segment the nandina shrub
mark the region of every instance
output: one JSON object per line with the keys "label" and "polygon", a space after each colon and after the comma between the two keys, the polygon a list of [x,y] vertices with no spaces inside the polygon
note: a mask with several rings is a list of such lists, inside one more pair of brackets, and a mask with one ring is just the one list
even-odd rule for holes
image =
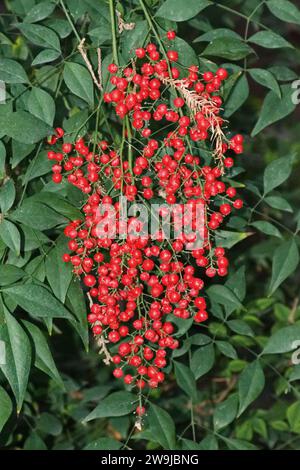
{"label": "nandina shrub", "polygon": [[[274,139],[274,123],[293,112],[297,103],[296,73],[282,62],[293,61],[292,45],[275,32],[300,21],[300,12],[287,0],[257,4],[250,12],[245,4],[242,13],[231,6],[194,1],[135,2],[136,9],[128,2],[60,2],[25,0],[8,3],[3,21],[3,57],[0,61],[0,78],[6,87],[6,101],[0,105],[3,133],[0,152],[2,162],[0,244],[3,265],[0,277],[1,292],[0,421],[2,445],[9,448],[41,449],[54,448],[118,449],[123,448],[214,449],[298,448],[297,340],[299,335],[296,282],[284,282],[288,277],[293,281],[298,263],[298,223],[291,216],[297,195],[276,190],[297,168],[292,121],[286,141]],[[269,90],[260,106],[255,97],[261,97],[262,87]],[[232,30],[225,27],[228,20],[239,19]],[[94,338],[88,351],[88,323]],[[123,202],[131,214],[123,220]],[[263,49],[279,51],[270,58]],[[11,31],[19,34],[15,43],[10,37]]]}

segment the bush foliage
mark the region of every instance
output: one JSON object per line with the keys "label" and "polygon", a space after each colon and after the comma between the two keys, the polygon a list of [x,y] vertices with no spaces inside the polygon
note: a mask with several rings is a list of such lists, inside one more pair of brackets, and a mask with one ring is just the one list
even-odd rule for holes
{"label": "bush foliage", "polygon": [[[126,0],[119,2],[100,0],[6,0],[0,8],[0,78],[6,87],[6,101],[0,104],[0,258],[0,447],[10,449],[230,449],[300,449],[300,368],[295,351],[300,343],[299,265],[299,153],[297,111],[297,71],[294,67],[299,55],[295,47],[299,36],[300,12],[295,3],[286,0],[248,1],[233,0],[217,2],[202,0]],[[194,326],[179,325],[180,333],[185,335],[180,348],[173,352],[168,381],[161,388],[150,391],[147,415],[141,432],[134,429],[133,392],[118,383],[101,360],[93,340],[88,337],[86,300],[81,286],[61,260],[66,242],[61,233],[70,219],[78,218],[80,195],[67,185],[55,185],[51,179],[51,163],[46,157],[45,140],[59,124],[66,130],[69,140],[88,132],[97,140],[108,137],[120,143],[120,125],[96,88],[77,48],[81,39],[85,38],[90,61],[97,67],[97,47],[101,48],[104,89],[109,87],[107,67],[117,49],[121,64],[127,64],[135,49],[151,37],[159,37],[164,43],[167,30],[177,31],[176,47],[187,65],[198,62],[200,69],[215,70],[221,65],[231,72],[223,91],[225,118],[230,118],[232,128],[246,136],[246,152],[228,178],[239,175],[238,188],[246,202],[245,207],[231,218],[219,235],[224,246],[230,248],[231,270],[224,282],[211,284],[207,292],[210,316],[208,323]],[[117,17],[134,27],[121,31],[116,27]]]}

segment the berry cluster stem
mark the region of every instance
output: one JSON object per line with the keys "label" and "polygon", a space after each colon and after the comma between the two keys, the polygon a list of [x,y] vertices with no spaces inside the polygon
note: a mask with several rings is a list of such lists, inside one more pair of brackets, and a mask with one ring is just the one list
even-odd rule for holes
{"label": "berry cluster stem", "polygon": [[118,64],[119,66],[118,53],[117,46],[116,27],[116,19],[114,5],[114,0],[109,0],[109,6],[111,22],[112,42],[113,56],[113,60],[117,66]]}

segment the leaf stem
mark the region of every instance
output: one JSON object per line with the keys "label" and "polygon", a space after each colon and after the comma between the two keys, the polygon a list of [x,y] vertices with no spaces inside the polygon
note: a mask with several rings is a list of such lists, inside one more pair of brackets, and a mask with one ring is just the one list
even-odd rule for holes
{"label": "leaf stem", "polygon": [[79,43],[80,41],[81,43],[81,39],[70,16],[70,15],[65,5],[63,0],[60,0],[60,3],[62,8],[69,23]]}
{"label": "leaf stem", "polygon": [[109,6],[111,22],[112,41],[113,59],[114,63],[119,66],[118,53],[117,46],[116,27],[116,20],[114,6],[114,0],[109,0]]}
{"label": "leaf stem", "polygon": [[146,19],[148,23],[150,28],[154,34],[157,40],[163,51],[165,51],[164,47],[160,38],[159,35],[154,27],[153,22],[150,15],[149,14],[147,9],[143,0],[139,0],[139,2],[144,13]]}

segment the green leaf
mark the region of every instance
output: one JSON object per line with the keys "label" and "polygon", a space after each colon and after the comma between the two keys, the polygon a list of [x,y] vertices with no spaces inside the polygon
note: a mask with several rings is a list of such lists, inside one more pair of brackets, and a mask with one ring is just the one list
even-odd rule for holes
{"label": "green leaf", "polygon": [[292,351],[297,347],[296,342],[298,342],[300,337],[300,325],[296,324],[298,325],[293,325],[282,328],[275,332],[269,339],[266,345],[263,350],[262,354],[281,354]]}
{"label": "green leaf", "polygon": [[280,232],[274,225],[269,222],[265,221],[257,221],[250,224],[250,225],[254,227],[263,233],[267,234],[265,235],[274,236],[280,238],[282,238],[282,236]]}
{"label": "green leaf", "polygon": [[67,219],[57,212],[43,204],[36,202],[30,198],[24,200],[22,205],[11,214],[12,218],[29,226],[34,229],[42,230],[46,230],[67,222]]}
{"label": "green leaf", "polygon": [[56,245],[47,255],[45,266],[47,279],[55,296],[64,304],[66,296],[72,277],[72,270],[70,266],[62,260],[62,255],[68,251],[68,246],[66,238],[63,233],[56,241]]}
{"label": "green leaf", "polygon": [[192,42],[196,43],[201,42],[206,42],[206,41],[210,42],[216,39],[223,38],[233,38],[241,40],[241,36],[233,30],[225,28],[215,28],[198,37]]}
{"label": "green leaf", "polygon": [[213,434],[209,434],[203,439],[202,439],[198,445],[198,449],[201,450],[206,450],[211,451],[218,450],[219,448],[218,442],[216,438]]}
{"label": "green leaf", "polygon": [[9,178],[5,182],[0,188],[0,205],[1,211],[3,214],[7,213],[10,208],[11,208],[13,204],[15,199],[16,193],[14,182],[13,180]]}
{"label": "green leaf", "polygon": [[195,378],[192,372],[188,367],[181,363],[176,361],[174,361],[175,370],[175,374],[176,380],[180,388],[195,402],[197,401],[197,394]]}
{"label": "green leaf", "polygon": [[270,422],[271,427],[276,430],[279,431],[288,431],[289,428],[287,423],[285,421],[279,420],[274,420]]}
{"label": "green leaf", "polygon": [[49,242],[49,238],[39,231],[23,224],[20,224],[19,227],[21,233],[22,243],[22,251],[27,252],[39,247],[48,242]]}
{"label": "green leaf", "polygon": [[249,420],[247,420],[237,425],[235,434],[238,439],[242,439],[248,441],[252,441],[253,437],[253,422]]}
{"label": "green leaf", "polygon": [[30,162],[23,178],[22,185],[24,186],[28,184],[28,182],[36,178],[44,175],[50,172],[53,164],[54,163],[47,159],[47,151],[43,151],[39,153],[30,161]]}
{"label": "green leaf", "polygon": [[280,48],[284,48],[288,47],[290,48],[294,48],[294,46],[279,35],[271,31],[259,31],[249,38],[249,41],[258,45],[262,47],[273,49]]}
{"label": "green leaf", "polygon": [[155,405],[151,404],[149,409],[148,416],[148,420],[150,431],[153,437],[153,441],[157,442],[161,445],[163,449],[167,449],[171,450],[175,448],[175,442],[176,438],[175,431],[175,425],[170,415],[166,411],[159,407]]}
{"label": "green leaf", "polygon": [[300,434],[300,401],[297,401],[288,407],[286,414],[287,418],[290,428],[293,433]]}
{"label": "green leaf", "polygon": [[38,434],[34,431],[32,431],[29,436],[26,440],[24,444],[24,450],[30,450],[28,451],[37,450],[41,450],[43,451],[48,450],[46,445],[45,443]]}
{"label": "green leaf", "polygon": [[45,25],[50,28],[52,29],[63,39],[69,36],[72,31],[72,27],[69,22],[65,19],[59,19],[55,16],[54,18],[53,16],[51,17],[45,21]]}
{"label": "green leaf", "polygon": [[192,441],[189,439],[182,439],[182,450],[206,450],[208,449],[203,449],[201,448],[201,444],[197,442]]}
{"label": "green leaf", "polygon": [[31,348],[29,340],[23,329],[12,315],[4,308],[5,316],[5,323],[0,326],[0,339],[5,342],[5,350],[6,364],[0,364],[1,369],[8,381],[16,398],[18,411],[20,411],[25,396],[31,364]]}
{"label": "green leaf", "polygon": [[178,52],[179,56],[179,60],[178,69],[181,70],[185,70],[184,68],[189,66],[192,62],[192,64],[197,64],[198,62],[198,58],[194,50],[190,45],[190,44],[181,38],[177,36],[173,42],[173,45],[174,49]]}
{"label": "green leaf", "polygon": [[219,246],[226,248],[231,248],[238,243],[242,241],[252,234],[251,233],[241,232],[237,232],[221,230],[219,230],[215,232],[215,237],[216,245]]}
{"label": "green leaf", "polygon": [[45,91],[37,87],[33,87],[29,95],[28,100],[28,111],[33,115],[41,120],[50,126],[52,126],[54,121],[55,113],[55,103],[51,95],[50,95]]}
{"label": "green leaf", "polygon": [[238,416],[240,416],[253,401],[260,395],[264,388],[265,383],[265,379],[263,371],[260,364],[259,359],[246,366],[240,376],[238,384],[239,404],[239,409]]}
{"label": "green leaf", "polygon": [[286,279],[294,272],[298,265],[299,261],[299,253],[297,245],[294,238],[283,243],[275,250],[273,258],[272,275],[269,290],[269,296],[271,296],[282,283]]}
{"label": "green leaf", "polygon": [[249,87],[247,78],[246,74],[242,74],[237,80],[235,84],[232,88],[226,100],[225,117],[229,117],[237,111],[244,103],[247,99],[249,95]]}
{"label": "green leaf", "polygon": [[217,405],[214,413],[213,418],[214,430],[217,431],[224,428],[230,424],[235,418],[237,414],[238,410],[238,394],[236,393],[230,396],[224,401]]}
{"label": "green leaf", "polygon": [[24,268],[27,274],[32,278],[42,283],[44,282],[46,276],[45,271],[44,255],[38,255],[29,261]]}
{"label": "green leaf", "polygon": [[32,323],[24,320],[23,323],[25,327],[33,341],[35,352],[35,361],[34,365],[54,380],[58,384],[63,387],[63,383],[54,361],[53,357],[45,337],[39,327]]}
{"label": "green leaf", "polygon": [[71,142],[75,142],[78,138],[79,134],[81,136],[86,134],[87,130],[87,126],[86,126],[88,119],[88,109],[84,109],[84,110],[77,112],[69,118],[68,119],[64,119],[63,123],[63,127],[65,131],[68,135],[68,141]]}
{"label": "green leaf", "polygon": [[275,209],[281,210],[289,212],[293,212],[293,210],[290,204],[283,198],[279,196],[269,196],[264,199],[264,200],[269,206]]}
{"label": "green leaf", "polygon": [[235,309],[239,308],[243,309],[243,307],[240,301],[232,290],[224,285],[213,285],[207,289],[207,293],[210,299],[215,302],[225,306],[228,306],[230,308],[235,308]]}
{"label": "green leaf", "polygon": [[157,10],[156,16],[175,21],[179,22],[181,21],[185,21],[197,15],[201,11],[209,6],[213,2],[206,0],[190,0],[187,2],[184,0],[166,0],[161,7]]}
{"label": "green leaf", "polygon": [[250,336],[254,336],[254,334],[252,330],[248,324],[245,321],[241,320],[229,320],[226,324],[231,330],[240,335]]}
{"label": "green leaf", "polygon": [[258,448],[254,445],[245,440],[237,439],[226,438],[226,437],[220,435],[219,437],[224,441],[230,450],[258,450]]}
{"label": "green leaf", "polygon": [[254,418],[251,423],[254,431],[265,439],[269,438],[268,437],[268,434],[266,422],[261,418]]}
{"label": "green leaf", "polygon": [[264,194],[268,193],[275,188],[283,183],[290,175],[292,170],[292,166],[293,156],[287,156],[274,160],[267,166],[264,172]]}
{"label": "green leaf", "polygon": [[13,139],[12,140],[12,158],[10,164],[11,162],[12,169],[13,169],[25,158],[34,150],[35,146],[36,145],[30,144],[25,144]]}
{"label": "green leaf", "polygon": [[122,442],[117,441],[111,438],[109,438],[103,437],[91,442],[85,446],[83,450],[91,451],[108,450],[118,450],[123,446]]}
{"label": "green leaf", "polygon": [[241,302],[244,300],[246,293],[246,287],[245,270],[245,266],[241,266],[238,270],[230,275],[225,284],[225,286],[229,288],[237,297]]}
{"label": "green leaf", "polygon": [[1,387],[0,388],[0,433],[1,433],[12,412],[13,406],[12,408],[12,403],[10,398],[6,391]]}
{"label": "green leaf", "polygon": [[280,99],[274,91],[269,92],[264,100],[261,111],[260,116],[251,134],[252,138],[268,126],[280,120],[294,111],[297,104],[293,103],[292,96],[293,90],[291,86],[287,84],[281,86],[281,93],[282,97]]}
{"label": "green leaf", "polygon": [[[110,43],[112,40],[111,29],[109,21],[102,17],[101,19],[100,26],[98,22],[96,28],[93,28],[88,31],[88,35],[92,38],[94,44],[98,46],[102,46],[104,44]],[[134,30],[127,31],[123,31],[122,35],[131,32],[135,30],[136,28],[132,29]],[[128,58],[129,56],[128,52],[127,50]],[[131,53],[131,58],[132,56],[132,51]],[[123,55],[122,53],[122,57],[123,59]],[[144,41],[140,42],[143,43]],[[138,22],[137,25],[139,24]]]}
{"label": "green leaf", "polygon": [[76,63],[69,62],[65,64],[63,75],[64,80],[66,84],[70,91],[81,98],[93,107],[94,101],[93,82],[91,77],[88,71],[85,67],[81,65]]}
{"label": "green leaf", "polygon": [[38,54],[33,60],[31,65],[33,66],[40,65],[42,64],[51,62],[55,60],[60,56],[60,52],[52,49],[45,49],[38,53]]}
{"label": "green leaf", "polygon": [[214,364],[215,358],[215,353],[214,348],[212,344],[208,344],[198,349],[193,353],[191,361],[191,369],[196,379],[198,379],[210,371]]}
{"label": "green leaf", "polygon": [[1,266],[0,277],[0,285],[4,286],[7,285],[12,284],[16,282],[22,278],[25,274],[25,272],[21,269],[16,266],[8,264]]}
{"label": "green leaf", "polygon": [[15,225],[11,222],[8,220],[4,219],[0,224],[0,237],[7,246],[12,250],[18,254],[20,253],[20,248],[21,240],[19,231]]}
{"label": "green leaf", "polygon": [[5,167],[6,153],[6,149],[2,141],[0,141],[0,177],[2,180],[5,176]]}
{"label": "green leaf", "polygon": [[201,346],[207,345],[208,344],[212,342],[212,340],[209,336],[199,333],[189,337],[189,340],[190,344]]}
{"label": "green leaf", "polygon": [[5,131],[8,136],[20,142],[27,144],[32,144],[37,142],[41,140],[45,137],[49,135],[53,134],[53,128],[46,124],[46,123],[27,112],[22,110],[19,110],[8,115],[4,127]]}
{"label": "green leaf", "polygon": [[56,33],[52,30],[44,26],[26,23],[18,23],[16,26],[24,35],[28,40],[37,45],[43,47],[53,49],[59,52],[61,51],[59,39]]}
{"label": "green leaf", "polygon": [[269,71],[274,75],[277,80],[282,81],[290,81],[294,80],[298,78],[298,75],[292,70],[286,66],[284,65],[274,65],[269,68]]}
{"label": "green leaf", "polygon": [[119,391],[111,394],[103,399],[96,407],[82,422],[87,422],[95,419],[108,417],[112,417],[123,416],[128,414],[133,411],[137,404],[135,395],[125,391]]}
{"label": "green leaf", "polygon": [[39,3],[31,8],[27,14],[24,19],[24,22],[33,23],[41,21],[51,15],[55,8],[55,4],[48,0]]}
{"label": "green leaf", "polygon": [[16,61],[2,57],[0,60],[0,79],[6,83],[14,83],[12,84],[21,83],[28,83],[28,78],[24,69],[21,64]]}
{"label": "green leaf", "polygon": [[31,199],[32,201],[44,204],[48,206],[57,212],[61,214],[69,219],[77,219],[82,217],[82,212],[81,214],[80,209],[67,202],[65,198],[55,193],[47,191],[43,191],[35,194]]}
{"label": "green leaf", "polygon": [[28,9],[32,8],[35,3],[35,0],[14,0],[14,1],[10,3],[10,9],[15,13],[18,15],[23,16],[25,16]]}
{"label": "green leaf", "polygon": [[265,69],[257,68],[253,68],[248,70],[252,78],[258,83],[274,91],[279,98],[281,98],[281,91],[279,86],[275,78],[271,72]]}
{"label": "green leaf", "polygon": [[300,12],[298,8],[291,2],[286,0],[270,0],[266,2],[266,4],[272,14],[283,21],[300,24]]}
{"label": "green leaf", "polygon": [[74,314],[74,316],[78,321],[73,323],[74,326],[81,338],[83,342],[85,349],[88,350],[89,344],[88,326],[87,319],[87,313],[85,297],[82,288],[78,279],[73,279],[70,284],[67,294],[66,305],[69,310]]}
{"label": "green leaf", "polygon": [[207,56],[215,56],[224,58],[230,60],[238,60],[242,59],[254,51],[254,50],[243,41],[235,38],[227,37],[225,38],[218,38],[212,41],[205,49],[202,53],[202,55]]}
{"label": "green leaf", "polygon": [[228,342],[224,341],[216,341],[216,345],[220,352],[227,357],[233,359],[237,359],[238,357],[236,351],[232,345]]}
{"label": "green leaf", "polygon": [[54,436],[59,436],[62,432],[62,425],[58,418],[52,414],[45,412],[39,416],[36,423],[37,425],[37,430],[49,435]]}
{"label": "green leaf", "polygon": [[19,304],[22,308],[33,316],[51,318],[63,318],[72,319],[71,315],[61,303],[43,286],[34,284],[25,284],[23,285],[19,285],[7,288],[4,291],[9,297]]}

